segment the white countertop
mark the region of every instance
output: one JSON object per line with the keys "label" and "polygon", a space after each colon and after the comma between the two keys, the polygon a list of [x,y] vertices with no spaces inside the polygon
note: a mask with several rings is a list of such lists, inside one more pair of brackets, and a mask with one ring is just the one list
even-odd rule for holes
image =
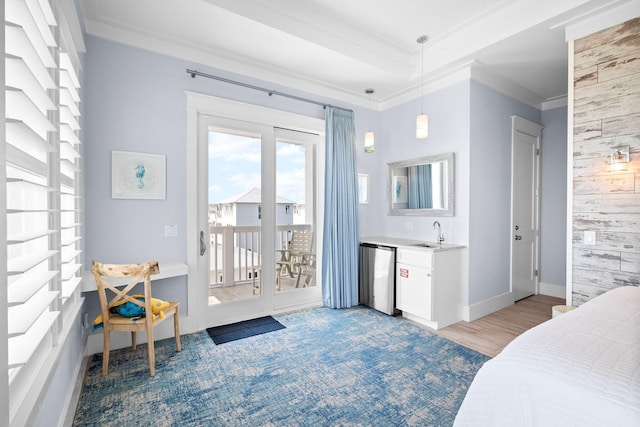
{"label": "white countertop", "polygon": [[400,238],[380,236],[369,236],[360,238],[361,243],[367,243],[390,246],[398,248],[401,247],[434,252],[461,249],[466,247],[463,245],[445,243],[439,244],[436,242],[424,241]]}

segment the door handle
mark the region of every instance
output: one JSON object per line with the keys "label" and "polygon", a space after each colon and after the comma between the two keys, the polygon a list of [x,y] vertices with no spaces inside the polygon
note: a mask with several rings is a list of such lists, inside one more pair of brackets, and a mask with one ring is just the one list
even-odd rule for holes
{"label": "door handle", "polygon": [[200,256],[204,256],[204,255],[206,252],[206,244],[204,238],[204,231],[200,231]]}
{"label": "door handle", "polygon": [[519,227],[517,224],[515,227],[516,232],[518,229],[519,231]]}
{"label": "door handle", "polygon": [[516,235],[515,238],[515,240],[522,240],[522,236],[518,235]]}

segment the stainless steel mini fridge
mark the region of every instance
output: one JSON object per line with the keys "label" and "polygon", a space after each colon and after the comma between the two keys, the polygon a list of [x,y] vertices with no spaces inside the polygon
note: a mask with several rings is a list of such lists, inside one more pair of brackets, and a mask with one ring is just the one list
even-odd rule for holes
{"label": "stainless steel mini fridge", "polygon": [[384,313],[391,315],[395,315],[395,252],[396,248],[368,243],[361,243],[359,253],[359,300],[360,304],[364,304]]}

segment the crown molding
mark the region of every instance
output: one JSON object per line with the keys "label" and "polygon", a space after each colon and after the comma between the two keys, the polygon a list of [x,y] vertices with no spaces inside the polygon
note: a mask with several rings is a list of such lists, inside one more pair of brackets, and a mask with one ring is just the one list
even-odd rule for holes
{"label": "crown molding", "polygon": [[609,28],[634,18],[640,16],[640,0],[618,0],[601,7],[598,11],[576,17],[557,25],[565,28],[565,37],[566,41],[570,41],[585,37],[596,32]]}
{"label": "crown molding", "polygon": [[[190,46],[171,40],[159,38],[156,34],[152,36],[92,21],[84,21],[87,34],[110,41],[187,61],[187,67],[202,71],[205,66],[207,70],[214,69],[216,73],[232,79],[241,80],[248,83],[260,82],[262,86],[281,86],[281,88],[273,87],[273,90],[294,91],[302,96],[313,95],[320,101],[331,103],[338,101],[348,104],[345,109],[351,105],[368,106],[368,99],[359,93],[352,93],[326,83],[311,80],[306,76],[300,76],[283,70],[269,67],[262,63],[254,63],[242,60],[226,52],[209,49],[204,50],[202,46]],[[247,82],[252,78],[255,82]]]}

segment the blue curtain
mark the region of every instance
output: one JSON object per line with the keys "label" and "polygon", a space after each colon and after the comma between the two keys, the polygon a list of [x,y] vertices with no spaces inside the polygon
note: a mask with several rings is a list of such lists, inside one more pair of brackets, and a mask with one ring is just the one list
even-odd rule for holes
{"label": "blue curtain", "polygon": [[358,304],[358,259],[359,253],[358,198],[355,130],[352,112],[326,106],[325,116],[326,130],[325,197],[322,270],[323,278],[322,294],[324,306],[334,308],[347,308]]}
{"label": "blue curtain", "polygon": [[433,207],[432,194],[432,186],[431,165],[429,164],[408,167],[408,207],[411,209],[428,209]]}

